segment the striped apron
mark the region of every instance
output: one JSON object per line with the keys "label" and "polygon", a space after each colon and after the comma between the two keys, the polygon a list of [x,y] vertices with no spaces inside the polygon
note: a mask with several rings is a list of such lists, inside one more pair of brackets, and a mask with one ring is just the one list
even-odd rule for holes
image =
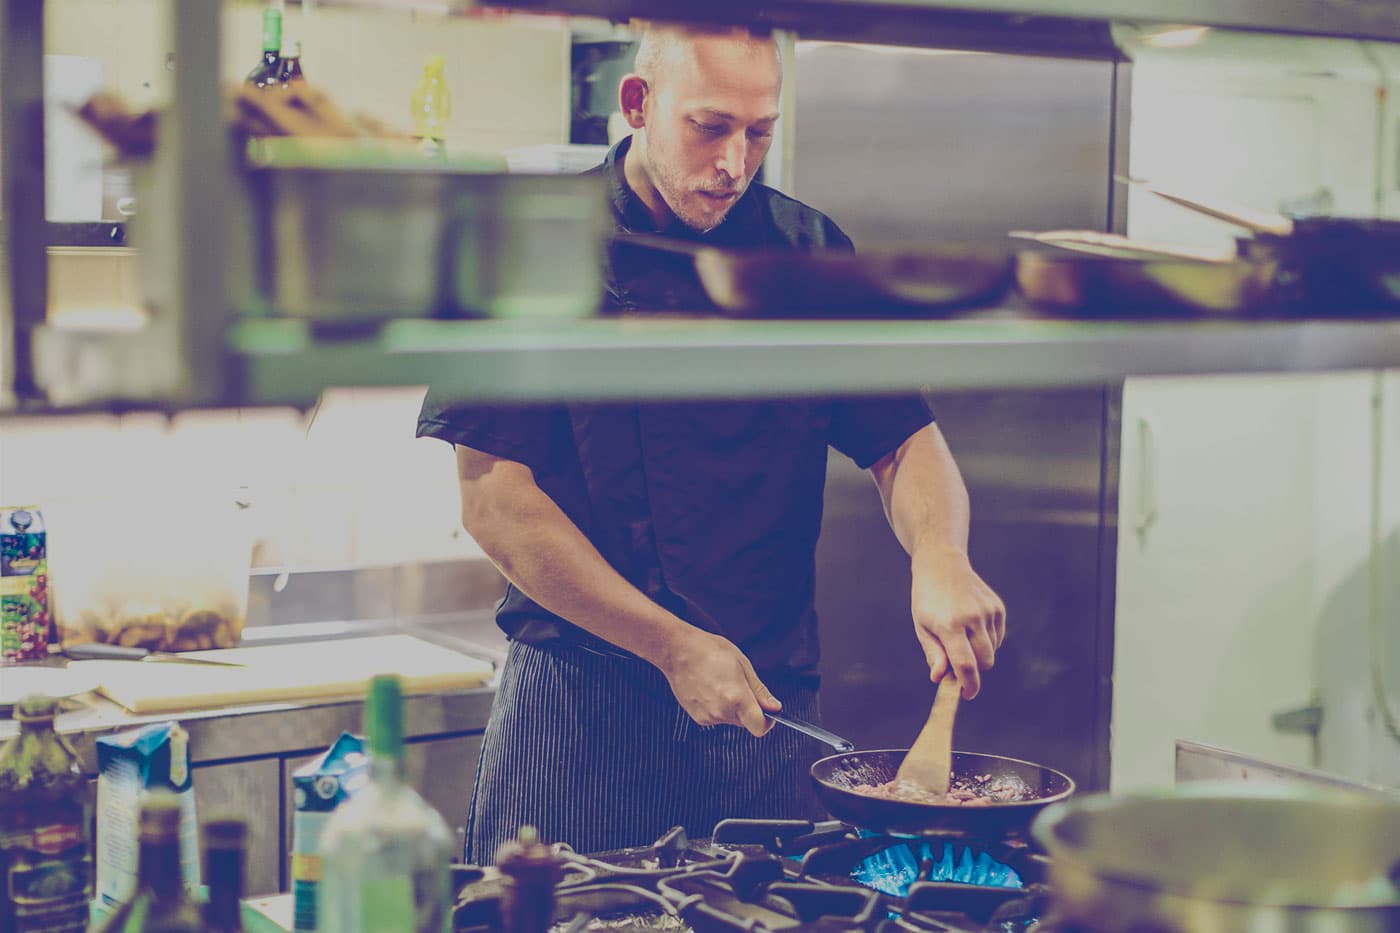
{"label": "striped apron", "polygon": [[[466,828],[466,862],[487,865],[524,824],[536,827],[543,841],[565,843],[584,853],[648,844],[677,824],[693,837],[708,836],[718,820],[735,817],[823,819],[807,770],[812,762],[827,753],[826,747],[790,729],[778,727],[760,739],[734,726],[700,727],[680,708],[660,670],[640,660],[615,656],[557,642],[543,647],[512,641],[489,719]],[[818,697],[812,688],[768,682],[790,715],[819,722]]]}

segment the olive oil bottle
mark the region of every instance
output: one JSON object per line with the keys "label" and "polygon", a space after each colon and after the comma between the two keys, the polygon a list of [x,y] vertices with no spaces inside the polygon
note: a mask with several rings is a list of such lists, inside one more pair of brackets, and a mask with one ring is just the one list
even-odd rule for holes
{"label": "olive oil bottle", "polygon": [[80,933],[86,929],[92,886],[92,863],[90,847],[91,793],[75,752],[53,727],[59,704],[52,698],[32,696],[18,702],[14,714],[21,732],[0,749],[0,933]]}

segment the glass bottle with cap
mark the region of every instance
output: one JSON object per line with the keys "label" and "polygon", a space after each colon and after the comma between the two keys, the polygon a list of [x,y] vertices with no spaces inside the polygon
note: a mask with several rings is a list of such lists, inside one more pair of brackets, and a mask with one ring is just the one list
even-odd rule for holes
{"label": "glass bottle with cap", "polygon": [[286,88],[305,79],[301,63],[302,53],[302,44],[300,40],[295,40],[290,45],[289,49],[282,54],[278,77],[281,87]]}
{"label": "glass bottle with cap", "polygon": [[78,758],[70,744],[53,728],[59,702],[49,697],[33,696],[20,700],[13,712],[20,732],[0,749],[0,930],[21,933],[42,930],[57,933],[81,933],[87,926],[92,877],[89,828],[91,824],[91,795]]}
{"label": "glass bottle with cap", "polygon": [[135,893],[98,929],[103,933],[204,933],[204,924],[201,909],[187,891],[181,869],[181,829],[182,809],[178,798],[172,791],[153,789],[143,798],[138,826],[138,873]]}
{"label": "glass bottle with cap", "polygon": [[278,83],[281,66],[280,56],[282,37],[282,11],[275,7],[269,7],[263,10],[262,27],[262,58],[246,77],[245,82],[259,88],[274,86]]}
{"label": "glass bottle with cap", "polygon": [[423,73],[411,96],[411,114],[414,126],[413,135],[419,140],[422,151],[428,154],[439,154],[443,152],[447,122],[451,112],[451,99],[444,75],[444,58],[440,55],[433,55],[426,60]]}
{"label": "glass bottle with cap", "polygon": [[364,708],[370,764],[370,782],[331,815],[322,837],[324,875],[318,908],[318,929],[332,933],[447,933],[450,929],[450,865],[453,853],[452,836],[441,815],[405,781],[403,696],[399,677],[387,675],[373,678]]}

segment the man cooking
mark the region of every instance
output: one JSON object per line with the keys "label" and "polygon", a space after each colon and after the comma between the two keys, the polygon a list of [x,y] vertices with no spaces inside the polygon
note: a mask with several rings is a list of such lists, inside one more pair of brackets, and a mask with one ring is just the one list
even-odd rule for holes
{"label": "man cooking", "polygon": [[[766,711],[819,720],[814,566],[829,445],[872,472],[891,525],[912,560],[914,633],[935,681],[952,671],[972,698],[1004,637],[1004,606],[968,562],[968,496],[951,454],[925,405],[918,398],[618,404],[489,409],[429,394],[417,432],[455,445],[463,525],[511,583],[497,619],[512,640],[487,729],[467,827],[467,860],[484,864],[523,824],[535,825],[543,838],[590,852],[647,843],[674,824],[702,836],[722,817],[820,817],[806,770],[821,749],[790,729],[770,734]],[[778,122],[782,67],[776,43],[741,31],[715,33],[654,25],[640,41],[634,71],[621,82],[618,101],[633,134],[613,148],[596,172],[606,180],[618,231],[655,233],[730,248],[852,249],[851,241],[820,212],[753,181]],[[616,313],[711,308],[688,258],[617,244],[608,260],[606,309]]]}

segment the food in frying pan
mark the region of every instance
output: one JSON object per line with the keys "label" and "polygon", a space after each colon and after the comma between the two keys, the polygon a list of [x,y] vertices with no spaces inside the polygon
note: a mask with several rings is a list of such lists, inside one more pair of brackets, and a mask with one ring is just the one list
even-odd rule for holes
{"label": "food in frying pan", "polygon": [[914,782],[894,780],[879,785],[857,784],[850,787],[853,792],[882,799],[933,805],[986,806],[990,804],[1030,799],[1034,796],[1023,782],[1013,776],[995,778],[991,775],[979,775],[969,778],[953,778],[947,796],[941,796]]}

